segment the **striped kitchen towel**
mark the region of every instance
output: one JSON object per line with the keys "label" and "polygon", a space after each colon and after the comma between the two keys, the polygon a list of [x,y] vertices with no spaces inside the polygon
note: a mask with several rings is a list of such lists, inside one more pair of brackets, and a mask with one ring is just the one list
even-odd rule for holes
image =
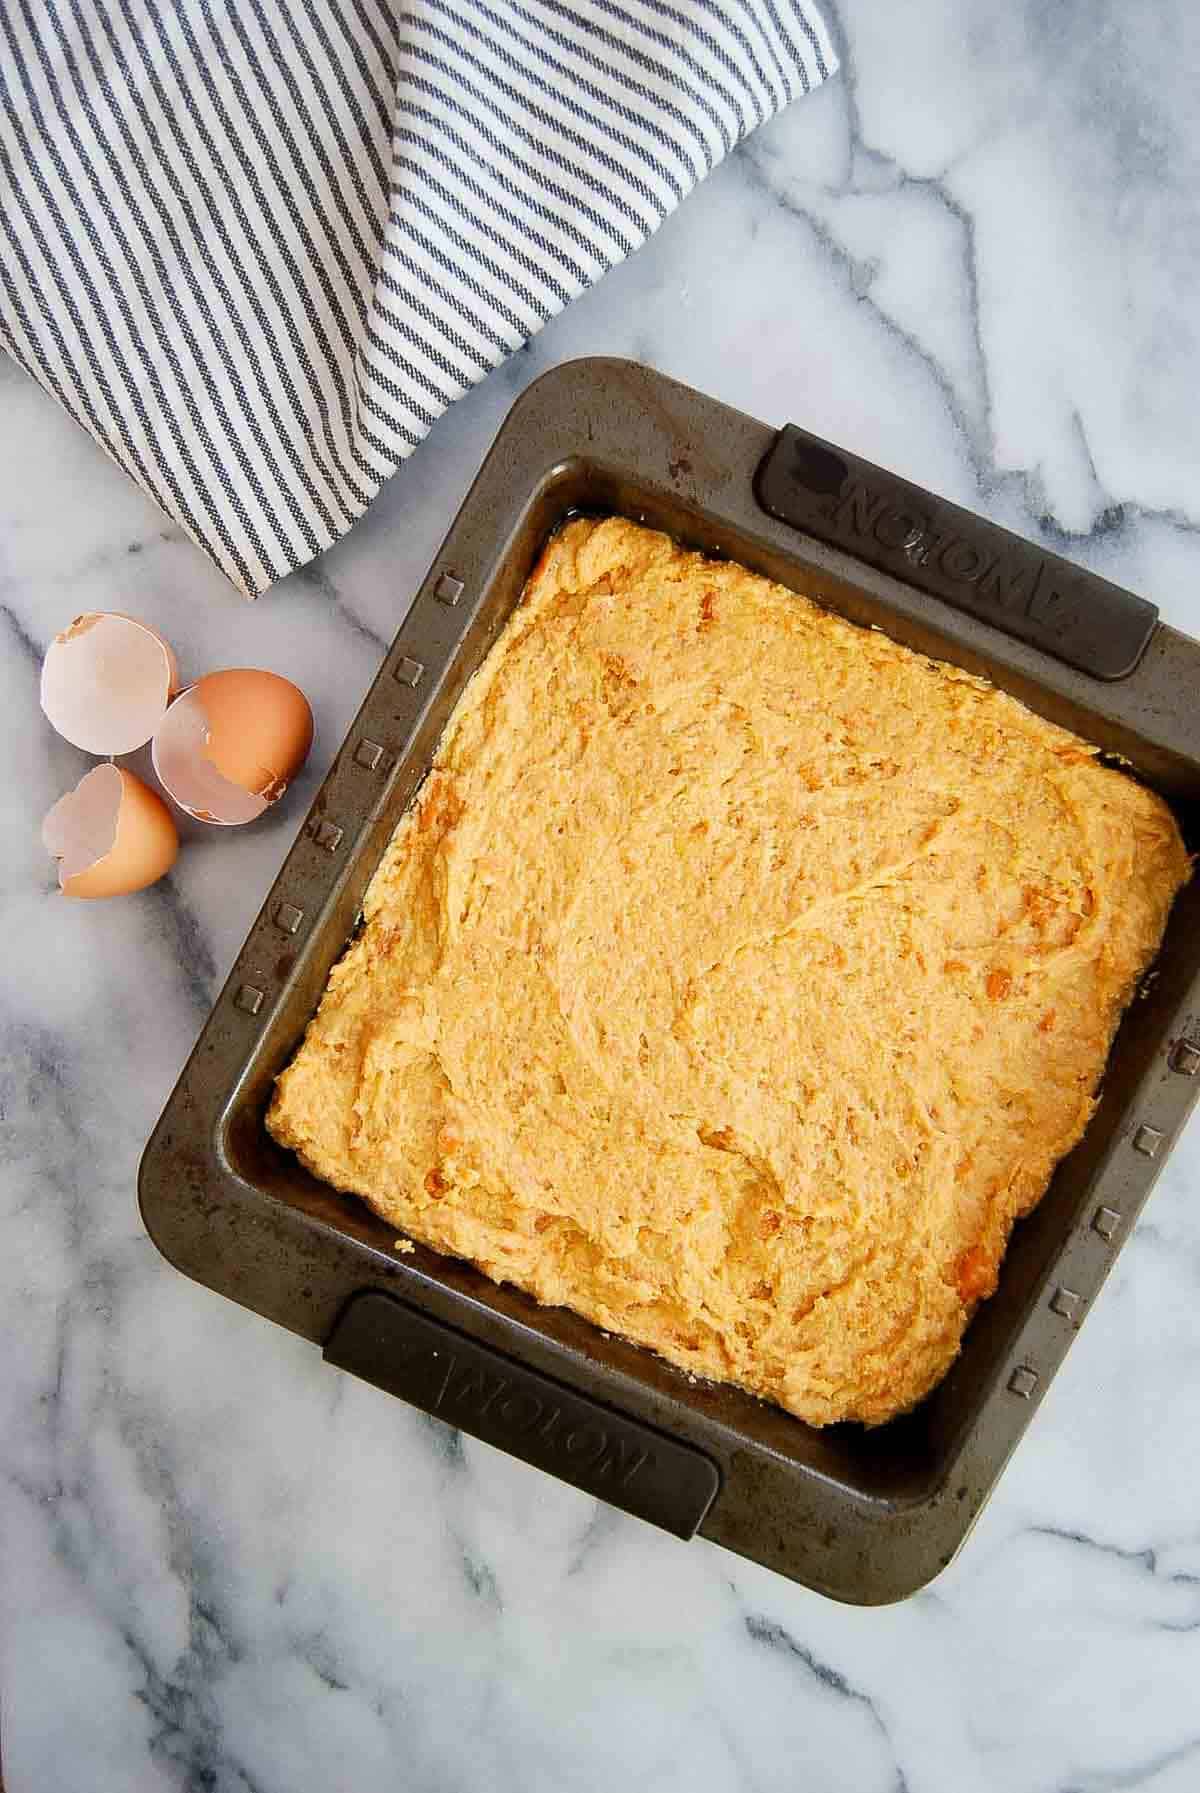
{"label": "striped kitchen towel", "polygon": [[0,0],[0,341],[248,596],[258,592],[342,534],[447,407],[605,271],[633,251],[741,138],[836,67],[817,0],[260,0]]}

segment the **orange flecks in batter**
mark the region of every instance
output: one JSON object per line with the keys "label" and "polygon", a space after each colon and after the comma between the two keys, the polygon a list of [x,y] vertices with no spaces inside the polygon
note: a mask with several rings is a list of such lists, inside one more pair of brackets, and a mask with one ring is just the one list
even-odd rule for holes
{"label": "orange flecks in batter", "polygon": [[970,1306],[994,1292],[996,1278],[994,1265],[987,1252],[980,1245],[974,1245],[961,1255],[955,1268],[955,1285],[963,1305]]}

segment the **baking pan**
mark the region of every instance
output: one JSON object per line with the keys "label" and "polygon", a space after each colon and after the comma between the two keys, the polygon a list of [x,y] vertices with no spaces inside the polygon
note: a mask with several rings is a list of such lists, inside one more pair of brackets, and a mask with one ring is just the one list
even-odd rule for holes
{"label": "baking pan", "polygon": [[1178,898],[1156,969],[1122,1022],[1093,1121],[1033,1214],[1016,1227],[995,1297],[980,1308],[950,1375],[914,1412],[879,1428],[813,1428],[737,1389],[698,1383],[648,1352],[421,1247],[399,1254],[394,1232],[360,1203],[322,1186],[271,1141],[262,1124],[274,1077],[292,1054],[358,919],[363,892],[396,823],[423,778],[452,707],[512,609],[546,535],[571,511],[620,512],[813,596],[852,620],[991,679],[1043,715],[1091,739],[1169,799],[1193,848],[1200,818],[1200,645],[1158,621],[1153,606],[792,426],[780,433],[641,366],[602,358],[565,365],[541,378],[512,408],[321,788],[146,1149],[139,1178],[142,1215],[157,1246],[182,1271],[315,1342],[332,1362],[676,1535],[701,1535],[841,1600],[879,1604],[909,1595],[951,1560],[1037,1407],[1200,1091],[1200,881]]}

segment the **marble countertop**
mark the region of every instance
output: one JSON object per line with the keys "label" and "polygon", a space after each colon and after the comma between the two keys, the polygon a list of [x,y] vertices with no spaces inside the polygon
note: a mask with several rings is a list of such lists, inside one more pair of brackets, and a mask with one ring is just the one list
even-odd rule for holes
{"label": "marble countertop", "polygon": [[[540,370],[580,353],[635,356],[771,422],[797,421],[1154,597],[1169,620],[1200,634],[1200,113],[1200,19],[1191,0],[1032,0],[1018,8],[995,0],[837,0],[844,74],[749,141],[648,244],[449,414],[345,541],[250,608],[14,366],[0,365],[0,732],[3,736],[0,1168],[5,1251],[0,1259],[0,1717],[8,1792],[326,1793],[336,1788],[605,1793],[619,1785],[694,1793],[1116,1793],[1183,1793],[1200,1785],[1200,1125],[1184,1141],[966,1550],[932,1587],[895,1609],[842,1609],[704,1543],[677,1544],[333,1371],[311,1347],[178,1276],[148,1243],[133,1200],[138,1153],[313,791],[513,395]],[[257,828],[191,840],[169,881],[142,896],[101,906],[60,901],[37,837],[40,816],[86,765],[41,720],[38,658],[54,630],[83,608],[124,609],[161,627],[191,669],[261,663],[295,678],[315,700],[319,742],[300,786]]]}

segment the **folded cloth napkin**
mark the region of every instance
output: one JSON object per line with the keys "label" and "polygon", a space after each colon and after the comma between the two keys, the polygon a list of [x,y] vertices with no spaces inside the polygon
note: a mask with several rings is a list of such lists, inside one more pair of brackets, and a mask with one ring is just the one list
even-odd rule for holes
{"label": "folded cloth napkin", "polygon": [[446,408],[606,270],[632,252],[743,136],[833,71],[836,56],[814,0],[115,0],[0,0],[0,341],[248,596],[305,562],[344,532]]}

